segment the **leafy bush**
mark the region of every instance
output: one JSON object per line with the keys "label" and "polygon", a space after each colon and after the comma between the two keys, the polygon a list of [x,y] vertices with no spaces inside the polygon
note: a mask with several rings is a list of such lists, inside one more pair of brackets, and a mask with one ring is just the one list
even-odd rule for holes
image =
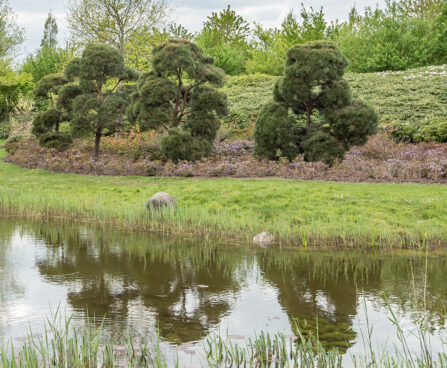
{"label": "leafy bush", "polygon": [[21,142],[27,138],[28,137],[26,137],[22,135],[16,135],[6,140],[5,145],[5,151],[12,155],[13,154],[17,151]]}
{"label": "leafy bush", "polygon": [[9,135],[11,130],[11,126],[9,121],[3,121],[1,122],[0,123],[0,138],[3,139],[8,138]]}
{"label": "leafy bush", "polygon": [[418,131],[413,134],[413,140],[416,142],[430,142],[447,143],[447,116],[446,119],[437,119],[429,122],[425,122],[420,125]]}
{"label": "leafy bush", "polygon": [[58,132],[52,132],[50,133],[46,133],[40,136],[39,140],[39,144],[43,147],[50,149],[55,149],[58,151],[63,151],[67,149],[73,142],[72,136],[66,133]]}
{"label": "leafy bush", "polygon": [[58,132],[61,121],[62,113],[60,110],[53,108],[39,113],[35,116],[33,123],[32,133],[37,137],[39,137],[44,134],[52,132]]}
{"label": "leafy bush", "polygon": [[171,129],[168,135],[161,140],[161,151],[165,157],[175,162],[180,160],[195,161],[210,154],[212,150],[212,146],[210,142],[200,137],[193,137],[190,132],[177,129]]}

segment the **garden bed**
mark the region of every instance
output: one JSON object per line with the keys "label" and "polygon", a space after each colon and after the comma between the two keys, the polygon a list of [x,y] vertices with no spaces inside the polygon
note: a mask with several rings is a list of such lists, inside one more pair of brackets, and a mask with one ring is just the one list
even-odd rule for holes
{"label": "garden bed", "polygon": [[300,155],[292,162],[282,159],[275,161],[260,160],[253,155],[253,141],[238,141],[217,143],[211,156],[195,162],[183,161],[176,163],[162,159],[157,147],[156,138],[151,134],[144,135],[131,135],[124,138],[104,138],[102,152],[96,160],[91,155],[93,142],[89,140],[77,141],[73,147],[62,153],[40,147],[37,141],[32,139],[19,143],[14,148],[15,152],[7,157],[6,161],[31,169],[39,168],[57,172],[94,175],[123,176],[198,177],[202,178],[215,177],[253,178],[276,177],[305,180],[343,181],[348,182],[443,183],[447,182],[447,144],[424,143],[418,144],[395,143],[386,134],[379,134],[374,137],[363,147],[355,147],[346,155],[345,160],[336,163],[332,167],[320,162],[315,163],[305,162]]}

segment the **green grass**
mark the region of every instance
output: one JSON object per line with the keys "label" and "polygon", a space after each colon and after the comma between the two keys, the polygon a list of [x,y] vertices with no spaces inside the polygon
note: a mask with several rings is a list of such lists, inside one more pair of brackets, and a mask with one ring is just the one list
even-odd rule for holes
{"label": "green grass", "polygon": [[[345,77],[351,87],[354,98],[366,101],[375,107],[380,117],[380,122],[385,124],[408,123],[416,126],[423,122],[442,119],[447,121],[447,95],[446,91],[447,79],[447,66],[435,66],[414,69],[400,72],[372,73],[347,73]],[[242,135],[251,125],[261,107],[272,98],[272,90],[277,77],[262,75],[248,75],[229,78],[224,89],[229,99],[230,114],[225,121],[230,128],[233,135]]]}
{"label": "green grass", "polygon": [[[52,173],[41,170],[28,170],[3,162],[6,153],[2,150],[0,154],[0,212],[7,216],[52,217],[113,224],[131,228],[156,229],[181,233],[208,235],[227,239],[242,240],[250,239],[258,232],[271,231],[283,242],[306,245],[389,246],[421,246],[428,244],[435,246],[446,246],[447,239],[447,186],[439,185],[336,183],[328,182],[305,182],[281,179],[200,179],[178,178],[118,177],[100,177]],[[154,194],[161,191],[167,192],[177,198],[179,205],[178,210],[149,214],[145,207],[146,201]]]}

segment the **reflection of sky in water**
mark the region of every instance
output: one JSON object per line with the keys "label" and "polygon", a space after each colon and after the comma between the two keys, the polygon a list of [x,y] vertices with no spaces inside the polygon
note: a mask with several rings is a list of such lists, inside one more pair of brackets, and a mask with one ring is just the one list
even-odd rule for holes
{"label": "reflection of sky in water", "polygon": [[[177,354],[186,362],[194,362],[198,355],[192,356],[180,351],[171,351],[172,347],[185,342],[192,342],[218,334],[228,334],[238,344],[243,344],[262,330],[274,333],[293,334],[291,313],[302,313],[293,306],[296,301],[312,308],[301,311],[307,319],[315,319],[315,315],[309,315],[309,310],[318,311],[330,319],[348,321],[356,339],[346,354],[364,354],[365,346],[362,337],[367,335],[367,316],[373,329],[372,336],[373,345],[382,351],[385,346],[392,350],[392,343],[397,341],[395,328],[389,320],[384,294],[394,301],[397,297],[389,285],[408,286],[408,295],[403,304],[409,306],[412,297],[410,279],[403,277],[388,280],[379,272],[380,280],[365,292],[359,284],[359,294],[353,293],[356,287],[353,280],[347,299],[342,301],[348,303],[354,297],[347,313],[340,309],[339,291],[330,293],[325,288],[325,283],[316,282],[308,273],[308,279],[300,274],[294,274],[295,280],[286,271],[281,275],[268,272],[252,251],[239,255],[235,265],[224,272],[219,267],[213,268],[159,264],[149,257],[142,262],[121,254],[118,248],[114,248],[119,257],[108,258],[95,244],[95,240],[72,252],[69,248],[50,246],[30,232],[11,231],[9,235],[0,230],[0,338],[17,340],[31,330],[35,333],[42,332],[43,320],[59,307],[69,314],[74,313],[74,319],[80,324],[87,314],[87,304],[97,312],[103,310],[95,304],[103,304],[108,313],[105,319],[105,331],[112,335],[121,332],[152,338],[160,325],[162,332],[163,350],[169,354]],[[410,348],[416,351],[419,347],[416,336],[410,336],[415,329],[413,312],[408,309],[402,311],[402,304],[392,302],[393,309],[398,316],[407,334]],[[283,287],[280,281],[282,277],[294,281],[300,291],[299,300]],[[130,284],[140,287],[140,293],[131,295],[123,293],[124,286]],[[435,353],[443,350],[442,342],[437,338],[431,338],[431,347]],[[81,274],[90,260],[96,269],[88,269],[91,274]],[[440,292],[432,297],[447,301],[445,293]],[[81,239],[89,242],[89,233],[84,230]],[[162,290],[167,295],[153,294],[151,289]],[[199,348],[189,346],[187,350],[193,350],[200,354]],[[99,293],[95,301],[95,289]],[[122,272],[119,267],[121,261],[123,265]],[[153,266],[157,272],[151,274]],[[435,315],[443,311],[432,311]],[[66,240],[60,240],[60,246]],[[99,278],[102,285],[97,285]],[[84,301],[83,297],[92,298]]]}

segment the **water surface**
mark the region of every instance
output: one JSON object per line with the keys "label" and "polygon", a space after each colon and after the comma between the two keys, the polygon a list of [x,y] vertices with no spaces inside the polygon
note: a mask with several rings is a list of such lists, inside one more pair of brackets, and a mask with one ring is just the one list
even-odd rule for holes
{"label": "water surface", "polygon": [[294,249],[267,249],[162,236],[75,224],[28,222],[0,219],[0,339],[18,341],[31,329],[35,333],[42,331],[44,319],[58,308],[73,314],[75,321],[81,322],[94,315],[99,323],[103,321],[106,334],[113,336],[124,333],[152,338],[158,329],[164,349],[181,355],[185,352],[175,348],[187,344],[189,353],[199,351],[203,339],[215,334],[227,334],[240,344],[261,331],[296,335],[298,325],[306,336],[317,334],[325,347],[336,347],[347,354],[364,352],[363,334],[367,327],[367,317],[373,329],[373,344],[379,348],[396,339],[395,330],[388,318],[390,307],[395,311],[408,335],[411,348],[418,349],[417,339],[411,336],[416,321],[425,312],[434,335],[431,342],[434,353],[443,350],[439,333],[446,326],[447,286],[447,258],[445,254],[406,251],[379,253],[347,251],[306,251]]}

